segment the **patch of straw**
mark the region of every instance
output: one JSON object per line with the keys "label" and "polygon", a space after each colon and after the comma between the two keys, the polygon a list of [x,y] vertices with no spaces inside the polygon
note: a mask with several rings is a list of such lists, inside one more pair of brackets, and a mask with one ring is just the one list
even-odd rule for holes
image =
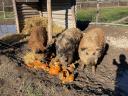
{"label": "patch of straw", "polygon": [[24,58],[23,56],[24,62],[25,64],[29,64],[35,61],[35,53],[33,52],[27,52],[24,56]]}
{"label": "patch of straw", "polygon": [[[32,28],[36,26],[39,26],[46,27],[47,30],[48,28],[47,29],[48,23],[48,19],[46,17],[34,16],[33,17],[25,19],[25,23],[24,27],[22,31],[22,33],[26,34],[30,34],[32,32]],[[54,21],[53,23],[53,35],[56,34],[60,33],[65,30],[64,29],[64,28],[60,26],[58,26]]]}

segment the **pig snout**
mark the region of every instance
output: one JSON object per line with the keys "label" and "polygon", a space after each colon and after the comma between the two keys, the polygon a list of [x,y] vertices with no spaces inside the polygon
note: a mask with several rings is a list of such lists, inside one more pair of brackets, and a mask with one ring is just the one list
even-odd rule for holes
{"label": "pig snout", "polygon": [[87,59],[88,64],[95,65],[97,62],[97,58],[94,56],[91,57]]}

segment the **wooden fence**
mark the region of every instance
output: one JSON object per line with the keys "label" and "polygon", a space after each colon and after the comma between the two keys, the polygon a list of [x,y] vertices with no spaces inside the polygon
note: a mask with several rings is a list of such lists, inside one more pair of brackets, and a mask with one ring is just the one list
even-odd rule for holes
{"label": "wooden fence", "polygon": [[6,2],[1,2],[0,5],[0,36],[10,33],[15,33],[16,31],[15,23],[14,18],[13,6],[5,3]]}
{"label": "wooden fence", "polygon": [[[100,7],[113,7],[124,6],[128,6],[128,1],[122,2],[124,1],[116,2],[118,1],[114,2],[116,1],[111,2],[109,1],[106,1],[102,2],[98,2],[100,3]],[[85,9],[91,7],[92,8],[97,6],[97,2],[95,1],[87,1],[89,2],[85,1],[87,2],[77,2],[77,9]]]}
{"label": "wooden fence", "polygon": [[[14,19],[13,12],[14,14],[13,10],[13,6],[11,5],[6,5],[5,2],[1,2],[0,7],[0,12],[1,12],[0,16],[2,17],[3,16],[2,20],[3,19]],[[11,16],[8,16],[9,13]]]}

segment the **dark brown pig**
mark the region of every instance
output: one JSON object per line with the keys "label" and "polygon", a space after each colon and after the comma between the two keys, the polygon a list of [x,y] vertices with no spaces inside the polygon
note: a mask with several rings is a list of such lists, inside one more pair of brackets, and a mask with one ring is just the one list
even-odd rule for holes
{"label": "dark brown pig", "polygon": [[77,53],[79,45],[80,40],[82,36],[82,34],[79,29],[75,28],[72,28],[68,29],[59,35],[57,39],[56,40],[56,51],[57,59],[58,57],[63,67],[67,67],[69,63],[70,65],[75,59],[76,56],[77,58]]}

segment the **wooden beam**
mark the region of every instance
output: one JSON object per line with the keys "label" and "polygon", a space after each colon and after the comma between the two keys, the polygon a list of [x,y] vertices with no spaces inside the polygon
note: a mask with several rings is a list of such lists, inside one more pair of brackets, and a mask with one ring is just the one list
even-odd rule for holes
{"label": "wooden beam", "polygon": [[76,20],[75,9],[75,0],[73,0],[74,2],[72,3],[71,10],[73,23],[73,27],[76,28]]}
{"label": "wooden beam", "polygon": [[96,24],[97,24],[99,20],[98,21],[99,17],[100,5],[98,4],[100,4],[98,0],[97,1],[97,9],[96,20]]}
{"label": "wooden beam", "polygon": [[52,26],[52,13],[51,4],[51,0],[47,0],[47,6],[48,18],[48,44],[52,43],[52,29],[53,31]]}
{"label": "wooden beam", "polygon": [[17,33],[20,33],[19,23],[17,11],[16,4],[16,0],[12,0],[13,6],[13,8],[15,16],[16,27]]}

